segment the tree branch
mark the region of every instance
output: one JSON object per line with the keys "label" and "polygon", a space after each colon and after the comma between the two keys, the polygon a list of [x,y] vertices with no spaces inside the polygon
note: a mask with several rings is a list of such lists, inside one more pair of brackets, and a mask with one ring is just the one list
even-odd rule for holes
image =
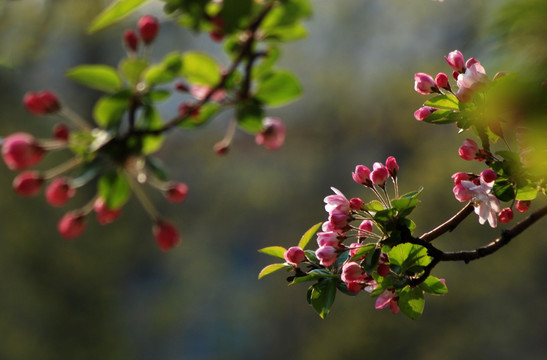
{"label": "tree branch", "polygon": [[432,230],[420,236],[419,239],[429,243],[444,233],[453,231],[464,219],[474,211],[474,205],[470,202],[455,215],[444,223]]}

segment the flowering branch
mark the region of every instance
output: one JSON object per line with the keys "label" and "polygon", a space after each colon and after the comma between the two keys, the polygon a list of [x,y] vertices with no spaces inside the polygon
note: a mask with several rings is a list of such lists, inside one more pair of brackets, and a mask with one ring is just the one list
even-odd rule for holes
{"label": "flowering branch", "polygon": [[470,202],[465,206],[455,215],[445,222],[434,229],[420,236],[419,239],[426,242],[430,242],[447,232],[451,232],[468,216],[473,212],[474,208],[473,204]]}

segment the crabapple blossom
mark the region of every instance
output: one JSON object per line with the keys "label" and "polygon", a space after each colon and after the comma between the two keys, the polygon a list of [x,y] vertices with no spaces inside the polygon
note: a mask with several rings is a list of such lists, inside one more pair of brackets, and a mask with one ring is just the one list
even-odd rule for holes
{"label": "crabapple blossom", "polygon": [[319,247],[328,246],[339,248],[340,246],[340,240],[339,235],[337,232],[331,231],[327,231],[325,232],[319,232],[315,235],[317,235],[317,242]]}
{"label": "crabapple blossom", "polygon": [[46,151],[45,150],[32,135],[23,132],[19,132],[10,135],[5,138],[2,144],[2,157],[8,168],[12,170],[21,170],[39,163]]}
{"label": "crabapple blossom", "polygon": [[280,148],[283,144],[285,139],[286,133],[286,128],[282,121],[278,118],[271,117],[267,117],[263,119],[262,124],[263,130],[256,135],[255,140],[256,144],[264,146],[268,150],[276,150]]}
{"label": "crabapple blossom", "polygon": [[494,181],[495,181],[498,176],[496,172],[491,169],[487,169],[483,171],[482,171],[480,175],[480,178],[482,182],[486,183],[490,183]]}
{"label": "crabapple blossom", "polygon": [[456,50],[450,52],[446,58],[445,56],[445,59],[449,66],[453,69],[459,73],[463,73],[465,70],[465,59],[463,55],[460,51]]}
{"label": "crabapple blossom", "polygon": [[447,75],[443,73],[438,73],[435,78],[435,83],[438,88],[442,88],[447,90],[451,90],[450,83],[449,85],[449,80]]}
{"label": "crabapple blossom", "polygon": [[159,26],[158,21],[155,17],[148,15],[144,15],[138,20],[137,25],[141,38],[146,45],[150,44],[156,37],[159,31]]}
{"label": "crabapple blossom", "polygon": [[372,183],[381,187],[383,187],[384,186],[386,181],[389,176],[389,172],[387,168],[382,164],[378,162],[377,162],[373,164],[373,170],[370,175],[370,179]]}
{"label": "crabapple blossom", "polygon": [[354,210],[361,210],[364,204],[363,200],[359,198],[353,198],[349,200],[350,206],[350,208]]}
{"label": "crabapple blossom", "polygon": [[460,184],[462,180],[469,180],[469,181],[473,180],[476,176],[476,175],[463,172],[458,172],[454,174],[450,177],[454,180],[454,183],[455,185]]}
{"label": "crabapple blossom", "polygon": [[348,262],[343,265],[342,269],[341,278],[342,281],[347,283],[353,281],[358,281],[363,279],[366,275],[360,265],[356,262]]}
{"label": "crabapple blossom", "polygon": [[292,246],[294,247],[290,247],[284,254],[284,257],[286,261],[292,264],[297,265],[306,259],[304,251],[299,247],[297,246]]}
{"label": "crabapple blossom", "polygon": [[63,124],[58,124],[54,127],[53,132],[53,137],[57,140],[67,142],[69,139],[70,132],[67,126]]}
{"label": "crabapple blossom", "polygon": [[457,81],[458,90],[457,95],[458,99],[462,102],[469,102],[472,97],[468,90],[472,92],[479,90],[489,81],[484,69],[481,65],[479,61],[472,62],[468,61],[466,66],[468,66],[464,73],[459,75]]}
{"label": "crabapple blossom", "polygon": [[123,36],[124,44],[126,48],[133,52],[136,52],[138,48],[139,43],[139,39],[137,35],[134,30],[130,29],[129,29],[125,31]]}
{"label": "crabapple blossom", "polygon": [[316,257],[320,260],[320,264],[323,266],[331,266],[336,260],[338,256],[338,249],[334,247],[330,246],[323,246],[318,248],[315,252]]}
{"label": "crabapple blossom", "polygon": [[39,172],[35,171],[24,171],[16,176],[13,181],[12,185],[15,192],[19,195],[25,197],[30,197],[36,195],[40,192],[42,184],[44,183],[44,178]]}
{"label": "crabapple blossom", "polygon": [[516,202],[515,207],[517,211],[521,212],[525,212],[529,210],[531,203],[531,201],[524,200],[520,200]]}
{"label": "crabapple blossom", "polygon": [[[203,100],[211,90],[210,86],[204,85],[191,85],[189,89],[190,94],[197,100]],[[223,89],[216,89],[211,95],[210,99],[215,102],[219,102],[223,100],[226,96],[226,91]]]}
{"label": "crabapple blossom", "polygon": [[74,187],[72,187],[68,179],[63,177],[60,177],[55,179],[50,183],[46,189],[45,194],[47,202],[52,206],[59,207],[64,205],[74,196],[76,191]]}
{"label": "crabapple blossom", "polygon": [[97,220],[100,225],[105,225],[109,223],[113,222],[118,219],[121,214],[121,208],[116,209],[112,209],[107,206],[105,200],[100,197],[95,200],[93,209],[96,214]]}
{"label": "crabapple blossom", "polygon": [[390,270],[389,266],[383,263],[379,263],[377,269],[378,275],[382,276],[383,277],[387,276],[390,272]]}
{"label": "crabapple blossom", "polygon": [[346,215],[350,213],[350,205],[349,201],[338,189],[332,188],[336,195],[330,195],[324,198],[325,206],[325,210],[329,215],[336,214],[342,214]]}
{"label": "crabapple blossom", "polygon": [[85,228],[85,217],[80,213],[76,211],[70,211],[63,216],[58,223],[57,229],[60,235],[67,240],[71,240],[76,238],[84,232]]}
{"label": "crabapple blossom", "polygon": [[498,214],[500,210],[500,205],[499,201],[494,194],[491,193],[492,183],[487,183],[481,182],[481,184],[477,185],[472,182],[463,180],[458,186],[462,185],[472,197],[475,212],[479,217],[479,223],[483,224],[487,221],[492,228],[497,227]]}
{"label": "crabapple blossom", "polygon": [[510,208],[504,208],[499,212],[499,216],[498,217],[500,222],[503,223],[508,223],[513,219],[514,215],[513,210]]}
{"label": "crabapple blossom", "polygon": [[167,200],[172,203],[182,203],[186,198],[188,194],[189,189],[187,184],[182,182],[177,182],[172,184],[171,184],[168,189],[164,192],[164,194]]}
{"label": "crabapple blossom", "polygon": [[435,83],[435,81],[430,75],[423,73],[416,73],[414,77],[415,83],[414,90],[423,95],[439,92],[438,88]]}
{"label": "crabapple blossom", "polygon": [[357,165],[354,172],[352,172],[352,176],[353,180],[359,184],[364,185],[370,187],[373,185],[371,180],[370,179],[370,174],[371,172],[369,168],[363,165]]}
{"label": "crabapple blossom", "polygon": [[168,251],[179,243],[180,243],[180,238],[177,230],[170,222],[159,220],[154,223],[153,229],[153,235],[155,239],[160,250],[164,251]]}
{"label": "crabapple blossom", "polygon": [[379,295],[375,302],[375,308],[378,309],[382,309],[388,306],[389,306],[390,310],[393,314],[397,314],[400,310],[400,309],[398,305],[398,301],[399,297],[397,296],[396,295],[394,290],[386,290],[381,294]]}
{"label": "crabapple blossom", "polygon": [[433,107],[427,106],[423,106],[414,112],[414,116],[416,120],[421,121],[422,121],[427,118],[427,117],[439,109]]}
{"label": "crabapple blossom", "polygon": [[24,106],[29,113],[36,115],[43,115],[55,113],[61,109],[60,103],[56,95],[49,91],[44,90],[39,92],[29,92],[24,95],[23,102]]}
{"label": "crabapple blossom", "polygon": [[394,156],[389,156],[386,160],[386,168],[388,169],[390,176],[394,178],[397,177],[397,174],[399,170],[399,167]]}
{"label": "crabapple blossom", "polygon": [[359,226],[359,230],[363,230],[358,232],[361,235],[364,233],[361,231],[372,232],[373,223],[372,221],[367,219],[362,221]]}
{"label": "crabapple blossom", "polygon": [[478,144],[474,141],[470,139],[466,139],[460,147],[458,151],[460,157],[465,160],[469,161],[474,160],[479,152],[479,148]]}

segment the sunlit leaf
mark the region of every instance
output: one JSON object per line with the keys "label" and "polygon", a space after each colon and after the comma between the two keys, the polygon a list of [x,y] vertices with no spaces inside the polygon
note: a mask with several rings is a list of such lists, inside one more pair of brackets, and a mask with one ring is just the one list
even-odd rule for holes
{"label": "sunlit leaf", "polygon": [[296,77],[292,73],[284,71],[280,71],[271,74],[263,79],[259,84],[256,94],[256,98],[260,101],[270,106],[277,106],[285,104],[294,100],[302,94],[302,89],[300,84]]}
{"label": "sunlit leaf", "polygon": [[305,248],[311,239],[322,225],[322,222],[321,222],[314,225],[308,230],[306,232],[301,238],[298,245],[301,249],[305,249]]}
{"label": "sunlit leaf", "polygon": [[310,296],[310,302],[313,308],[314,308],[321,318],[325,319],[329,312],[331,307],[334,302],[336,294],[336,279],[321,279],[318,283],[312,286],[313,289]]}
{"label": "sunlit leaf", "polygon": [[180,75],[186,78],[187,81],[192,84],[214,86],[221,80],[220,68],[217,62],[208,54],[196,51],[191,51],[183,54],[182,57],[182,65]]}
{"label": "sunlit leaf", "polygon": [[432,98],[425,102],[423,106],[428,106],[433,107],[439,109],[448,110],[452,110],[456,111],[459,110],[459,100],[454,95],[450,94],[446,94],[444,95],[439,95]]}
{"label": "sunlit leaf", "polygon": [[120,90],[122,86],[122,81],[119,76],[117,71],[112,67],[104,65],[81,65],[68,70],[65,75],[72,80],[91,88],[112,93]]}
{"label": "sunlit leaf", "polygon": [[422,314],[424,309],[425,303],[423,292],[420,288],[414,288],[406,287],[398,293],[399,297],[398,304],[401,310],[405,315],[414,320],[418,319]]}
{"label": "sunlit leaf", "polygon": [[131,194],[129,183],[125,175],[119,172],[113,171],[105,174],[98,180],[98,193],[100,197],[104,199],[108,208],[117,209],[123,206],[129,198]]}
{"label": "sunlit leaf", "polygon": [[426,292],[428,293],[435,294],[444,294],[448,292],[446,285],[437,278],[433,276],[428,276],[426,280],[422,283],[420,284],[420,288]]}
{"label": "sunlit leaf", "polygon": [[113,95],[106,95],[100,98],[95,105],[93,112],[94,119],[98,125],[104,128],[108,128],[117,125],[121,120],[124,114],[129,107],[130,103],[130,94],[123,92]]}
{"label": "sunlit leaf", "polygon": [[272,246],[270,247],[263,248],[257,251],[261,252],[261,253],[276,257],[283,259],[284,259],[284,254],[288,250],[280,246]]}
{"label": "sunlit leaf", "polygon": [[87,32],[92,33],[102,29],[122,19],[138,8],[139,6],[150,0],[116,0],[107,8],[100,13],[92,22],[88,28]]}
{"label": "sunlit leaf", "polygon": [[291,268],[291,266],[290,265],[282,264],[270,264],[262,269],[258,276],[258,279],[260,279],[265,276],[277,271],[281,269],[287,268]]}

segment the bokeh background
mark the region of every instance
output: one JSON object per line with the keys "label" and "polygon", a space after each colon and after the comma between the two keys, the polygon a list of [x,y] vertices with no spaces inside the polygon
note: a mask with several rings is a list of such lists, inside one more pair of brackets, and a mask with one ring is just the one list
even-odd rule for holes
{"label": "bokeh background", "polygon": [[[322,321],[305,301],[306,285],[288,286],[281,272],[257,281],[259,270],[275,260],[256,251],[268,245],[293,246],[308,227],[324,219],[323,199],[334,185],[349,196],[372,197],[350,179],[356,164],[368,165],[394,155],[399,161],[401,192],[424,188],[421,205],[415,212],[418,233],[429,230],[462,207],[452,196],[451,173],[479,169],[457,157],[457,148],[464,139],[452,126],[438,127],[414,121],[413,113],[426,99],[413,91],[413,73],[450,71],[442,56],[455,49],[479,59],[491,77],[498,71],[533,71],[544,77],[547,63],[547,4],[542,0],[346,0],[340,1],[314,0],[314,16],[306,23],[310,38],[285,46],[281,66],[298,74],[306,94],[294,104],[268,112],[285,120],[289,134],[284,148],[272,153],[256,146],[252,138],[238,132],[232,151],[225,157],[216,156],[211,148],[223,135],[231,114],[224,115],[199,131],[170,133],[165,147],[157,154],[170,169],[172,178],[188,182],[192,193],[183,205],[170,205],[157,193],[149,192],[160,211],[176,223],[183,235],[183,245],[166,254],[158,251],[151,234],[151,220],[133,197],[119,221],[102,228],[91,219],[84,235],[72,242],[63,241],[56,232],[56,223],[66,209],[50,209],[42,197],[19,199],[10,188],[14,173],[0,164],[0,360],[36,359],[356,359],[360,358],[447,359],[544,359],[547,352],[547,293],[544,277],[547,267],[546,221],[541,222],[493,256],[468,264],[440,264],[433,274],[447,279],[449,293],[443,297],[427,296],[424,314],[419,322],[374,309],[372,300],[365,294],[356,297],[338,296],[329,317]],[[160,36],[151,53],[156,60],[172,49],[200,49],[212,52],[223,63],[228,64],[217,43],[177,27],[162,15],[160,2],[153,2],[119,24],[89,36],[84,29],[109,1],[30,0],[0,1],[0,135],[24,130],[48,138],[55,120],[27,115],[20,102],[25,92],[50,89],[59,94],[63,102],[88,119],[99,94],[70,82],[64,76],[65,69],[84,63],[104,63],[115,66],[123,54],[121,35],[143,12],[157,15],[162,21]],[[474,214],[456,231],[437,240],[442,249],[472,249],[492,240],[501,232],[479,225]],[[66,208],[81,206],[93,193],[89,190],[79,192]],[[51,154],[41,167],[52,166],[59,159]],[[165,106],[165,115],[172,114],[177,102]]]}

